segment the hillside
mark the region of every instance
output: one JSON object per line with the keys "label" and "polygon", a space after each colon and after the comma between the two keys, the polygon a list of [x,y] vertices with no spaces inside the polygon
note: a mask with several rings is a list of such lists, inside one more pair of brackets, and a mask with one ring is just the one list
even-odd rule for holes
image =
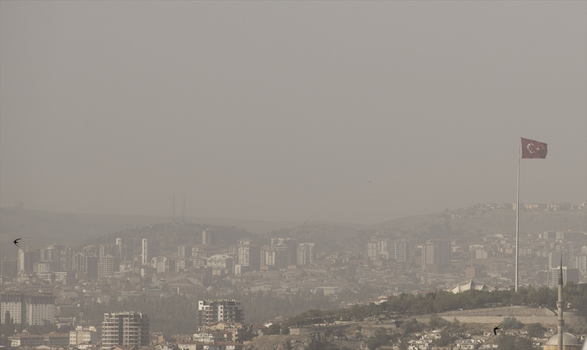
{"label": "hillside", "polygon": [[27,246],[35,248],[40,248],[52,243],[62,244],[75,247],[81,244],[86,240],[93,237],[100,237],[116,231],[133,227],[149,225],[166,220],[162,217],[148,216],[126,216],[59,213],[12,208],[0,208],[0,254],[2,260],[15,259],[17,255],[17,251],[12,243],[13,239],[21,237],[21,246]]}
{"label": "hillside", "polygon": [[[468,208],[447,211],[435,214],[411,216],[388,221],[370,226],[369,228],[377,231],[393,233],[400,236],[411,235],[415,234],[424,238],[437,237],[456,239],[462,237],[481,236],[495,234],[513,234],[515,230],[515,211],[504,206],[492,206],[479,204]],[[587,215],[585,210],[567,210],[565,211],[528,211],[520,213],[520,233],[573,230],[587,232]]]}
{"label": "hillside", "polygon": [[[53,243],[77,247],[88,242],[99,241],[102,237],[126,230],[150,226],[155,224],[171,222],[171,217],[157,216],[136,216],[114,215],[59,213],[6,207],[0,209],[0,260],[6,260],[15,259],[17,255],[17,250],[11,242],[16,238],[22,237],[21,246],[27,246],[33,248],[40,248]],[[253,233],[264,233],[297,226],[301,223],[287,222],[255,221],[215,218],[185,218],[189,222],[194,222],[203,225],[238,227]]]}
{"label": "hillside", "polygon": [[[327,253],[337,251],[362,249],[364,241],[374,235],[390,238],[407,238],[411,239],[446,238],[450,239],[471,238],[499,233],[504,234],[513,234],[515,230],[515,212],[504,205],[492,205],[478,204],[470,207],[431,214],[408,216],[368,226],[349,223],[311,222],[306,223],[242,220],[214,218],[187,218],[187,222],[202,226],[195,229],[190,235],[199,235],[197,231],[206,226],[226,227],[222,231],[239,233],[235,236],[242,237],[248,233],[262,235],[266,237],[289,237],[296,238],[301,242],[313,242]],[[105,236],[118,234],[123,231],[128,231],[132,236],[131,229],[137,229],[163,223],[170,223],[171,217],[155,216],[135,216],[56,213],[13,208],[0,208],[0,260],[15,259],[17,251],[12,244],[13,239],[22,237],[22,245],[39,248],[51,243],[64,244],[74,247],[91,242],[99,242]],[[527,233],[568,230],[587,231],[587,215],[584,210],[522,212],[520,216],[520,232]],[[191,244],[198,240],[181,242],[182,233],[169,239],[169,244]]]}

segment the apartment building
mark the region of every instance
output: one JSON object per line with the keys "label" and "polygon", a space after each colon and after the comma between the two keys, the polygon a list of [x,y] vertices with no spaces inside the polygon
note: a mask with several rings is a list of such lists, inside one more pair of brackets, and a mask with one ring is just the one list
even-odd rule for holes
{"label": "apartment building", "polygon": [[206,324],[222,321],[229,322],[237,322],[242,323],[244,320],[244,311],[240,301],[223,299],[225,300],[211,300],[199,301],[199,310],[205,313]]}
{"label": "apartment building", "polygon": [[107,349],[113,346],[145,346],[149,345],[149,317],[145,314],[134,312],[121,312],[119,313],[105,313],[102,325],[102,349]]}
{"label": "apartment building", "polygon": [[6,312],[8,312],[10,317],[15,324],[39,325],[43,325],[47,322],[55,322],[55,297],[50,294],[37,294],[29,295],[17,292],[13,293],[4,293],[0,294],[0,323],[4,324],[9,320],[6,320]]}

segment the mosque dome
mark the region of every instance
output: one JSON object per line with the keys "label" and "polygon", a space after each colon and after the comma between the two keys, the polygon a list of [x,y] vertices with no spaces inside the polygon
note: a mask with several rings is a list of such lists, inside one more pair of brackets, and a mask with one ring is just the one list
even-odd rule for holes
{"label": "mosque dome", "polygon": [[[577,338],[573,335],[569,333],[564,332],[563,335],[563,344],[564,346],[571,345],[576,345],[581,346],[581,344]],[[558,334],[556,334],[550,338],[545,345],[558,345]],[[586,347],[583,347],[583,349],[587,349]]]}

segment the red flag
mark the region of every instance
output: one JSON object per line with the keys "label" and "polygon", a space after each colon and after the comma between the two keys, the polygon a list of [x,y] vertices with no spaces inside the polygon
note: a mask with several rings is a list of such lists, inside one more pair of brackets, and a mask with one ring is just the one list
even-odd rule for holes
{"label": "red flag", "polygon": [[547,149],[547,144],[545,143],[523,138],[521,138],[522,148],[522,158],[536,158],[545,159],[548,152]]}

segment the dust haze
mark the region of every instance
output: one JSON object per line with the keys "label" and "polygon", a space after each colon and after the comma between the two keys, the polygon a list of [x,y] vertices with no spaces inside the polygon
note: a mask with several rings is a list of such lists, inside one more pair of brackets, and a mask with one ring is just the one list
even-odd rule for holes
{"label": "dust haze", "polygon": [[516,201],[516,178],[521,136],[549,143],[547,160],[522,160],[520,198],[524,202],[567,201],[578,205],[586,200],[587,128],[587,2],[42,2],[1,1],[0,6],[0,203],[3,208],[23,201],[25,208],[60,212],[137,215],[171,215],[173,193],[178,203],[185,195],[187,216],[230,218],[248,220],[328,220],[371,224],[408,215],[441,211],[477,203],[507,203]]}

